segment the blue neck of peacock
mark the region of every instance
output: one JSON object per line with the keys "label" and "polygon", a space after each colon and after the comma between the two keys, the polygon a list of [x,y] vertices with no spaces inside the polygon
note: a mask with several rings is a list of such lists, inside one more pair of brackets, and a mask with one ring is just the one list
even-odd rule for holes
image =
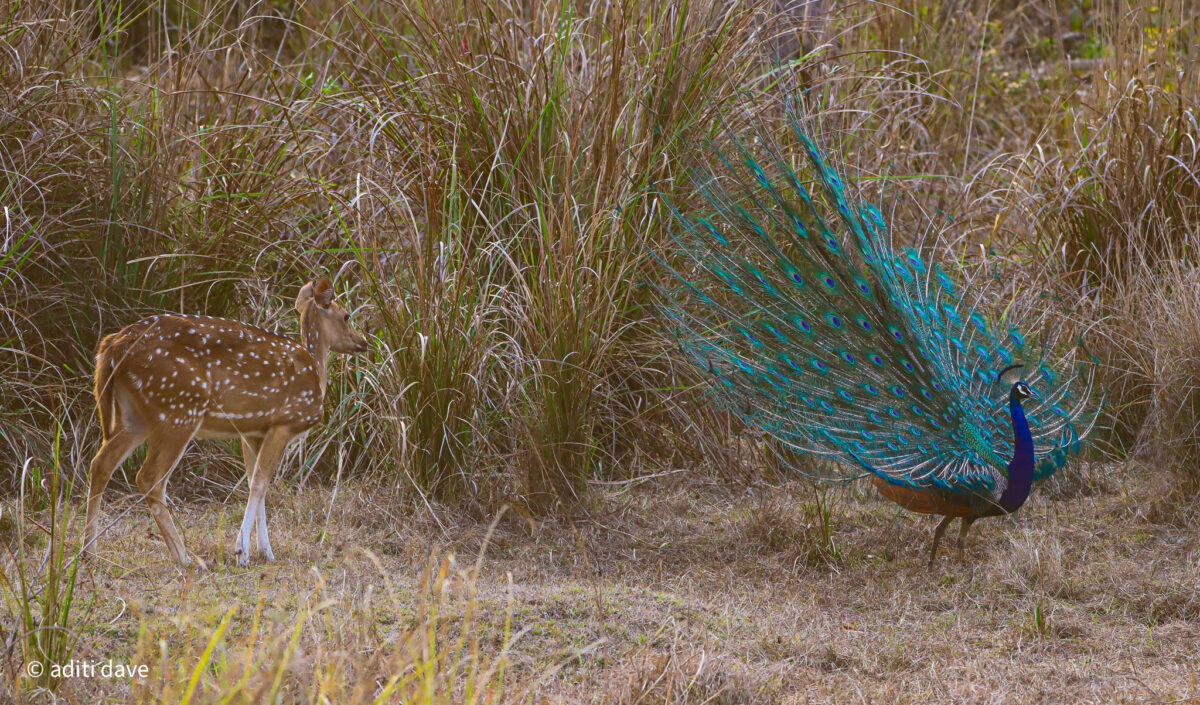
{"label": "blue neck of peacock", "polygon": [[1009,405],[1014,433],[1014,456],[1008,467],[1008,484],[998,503],[1008,512],[1014,511],[1024,504],[1030,493],[1033,480],[1035,461],[1033,442],[1030,428],[1020,401],[1015,394],[1010,394]]}

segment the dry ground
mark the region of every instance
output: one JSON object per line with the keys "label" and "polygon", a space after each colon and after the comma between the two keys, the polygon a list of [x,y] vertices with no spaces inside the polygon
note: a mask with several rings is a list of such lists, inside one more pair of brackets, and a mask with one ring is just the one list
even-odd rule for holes
{"label": "dry ground", "polygon": [[[1016,517],[980,522],[970,537],[965,562],[956,561],[952,543],[929,572],[924,559],[934,520],[901,512],[859,487],[832,492],[832,546],[823,542],[812,487],[796,482],[740,489],[679,473],[636,485],[597,487],[586,517],[536,524],[513,512],[500,520],[484,556],[476,588],[482,651],[495,654],[504,640],[505,610],[512,609],[511,685],[521,684],[534,692],[533,702],[839,703],[1184,702],[1200,698],[1200,542],[1191,522],[1151,523],[1145,509],[1163,489],[1149,471],[1122,466],[1093,466],[1043,486]],[[172,632],[197,621],[212,627],[231,605],[240,605],[229,634],[246,630],[259,603],[265,619],[283,621],[317,596],[333,629],[303,632],[293,671],[310,667],[350,629],[367,629],[346,643],[386,643],[410,623],[430,557],[454,553],[460,566],[475,561],[491,522],[423,508],[388,512],[379,490],[348,486],[337,491],[274,486],[268,502],[277,563],[233,566],[229,546],[242,510],[240,489],[229,501],[176,501],[175,512],[192,549],[211,566],[195,579],[171,566],[148,513],[136,505],[109,530],[81,588],[99,599],[80,653],[147,660],[147,633],[162,638],[151,650],[160,656],[173,649]],[[127,682],[68,683],[67,694],[123,700],[129,693]],[[110,488],[107,519],[132,505]],[[467,602],[450,599],[443,609],[460,611]]]}

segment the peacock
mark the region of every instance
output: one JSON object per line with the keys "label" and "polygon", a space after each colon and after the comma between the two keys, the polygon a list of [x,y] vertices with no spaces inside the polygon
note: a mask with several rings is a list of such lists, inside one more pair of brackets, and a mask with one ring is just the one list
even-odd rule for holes
{"label": "peacock", "polygon": [[1026,502],[1034,481],[1050,476],[1078,454],[1100,411],[1093,389],[1095,361],[1077,344],[1056,357],[1022,333],[1012,314],[997,322],[941,267],[915,247],[896,248],[879,207],[857,203],[803,128],[803,116],[795,109],[788,111],[790,129],[803,155],[795,160],[763,130],[750,143],[730,135],[731,147],[710,147],[692,172],[701,205],[688,211],[671,202],[674,243],[682,258],[660,259],[671,283],[658,286],[665,320],[694,364],[712,378],[711,393],[750,428],[763,432],[788,452],[821,456],[846,479],[870,476],[881,495],[912,511],[943,516],[935,530],[928,565],[932,568],[943,533],[955,517],[962,520],[957,550],[961,561],[966,534],[977,519],[1014,512]]}

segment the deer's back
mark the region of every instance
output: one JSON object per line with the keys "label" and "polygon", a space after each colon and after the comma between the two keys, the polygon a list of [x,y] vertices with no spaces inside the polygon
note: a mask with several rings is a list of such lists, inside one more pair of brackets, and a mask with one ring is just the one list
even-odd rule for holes
{"label": "deer's back", "polygon": [[123,401],[133,406],[145,422],[200,427],[197,436],[215,438],[260,435],[271,427],[285,425],[303,431],[320,421],[322,400],[314,357],[298,342],[254,326],[219,318],[173,314],[146,318],[104,338],[97,355],[97,367],[107,365]]}

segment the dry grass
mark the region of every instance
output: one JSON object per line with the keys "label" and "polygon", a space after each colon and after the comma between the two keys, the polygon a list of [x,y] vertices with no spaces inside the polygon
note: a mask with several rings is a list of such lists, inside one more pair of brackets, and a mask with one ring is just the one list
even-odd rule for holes
{"label": "dry grass", "polygon": [[[478,664],[476,683],[491,683],[475,702],[593,703],[842,703],[850,693],[869,702],[1082,703],[1186,701],[1200,693],[1200,673],[1193,657],[1200,630],[1200,566],[1194,529],[1150,526],[1143,512],[1164,486],[1136,479],[1127,465],[1087,466],[1080,484],[1114,488],[1084,495],[1057,488],[1039,495],[1014,518],[983,521],[969,542],[965,564],[945,556],[928,572],[924,555],[934,521],[905,514],[871,494],[837,491],[832,537],[842,556],[835,565],[789,559],[797,545],[778,543],[751,519],[764,510],[754,492],[689,479],[594,494],[591,518],[534,523],[509,512],[488,541],[489,524],[449,511],[399,510],[366,491],[279,490],[270,505],[278,563],[237,570],[228,559],[228,533],[240,514],[233,504],[191,502],[177,512],[195,551],[213,567],[209,574],[183,575],[168,562],[149,515],[129,498],[114,502],[110,513],[132,506],[103,539],[100,563],[85,569],[77,591],[96,613],[78,648],[79,657],[120,659],[149,664],[154,676],[131,690],[129,681],[67,680],[59,692],[83,700],[177,700],[224,620],[228,620],[196,688],[198,701],[214,701],[241,682],[236,700],[250,702],[275,686],[285,702],[309,701],[322,689],[336,702],[360,702],[395,676],[423,672],[434,653],[447,652],[432,673],[437,696],[465,703],[470,662]],[[812,504],[807,486],[791,483],[776,488],[797,511],[769,514],[779,531],[799,536],[808,530],[804,510]],[[429,558],[449,552],[458,556],[453,566]],[[472,567],[487,542],[478,574]]]}

